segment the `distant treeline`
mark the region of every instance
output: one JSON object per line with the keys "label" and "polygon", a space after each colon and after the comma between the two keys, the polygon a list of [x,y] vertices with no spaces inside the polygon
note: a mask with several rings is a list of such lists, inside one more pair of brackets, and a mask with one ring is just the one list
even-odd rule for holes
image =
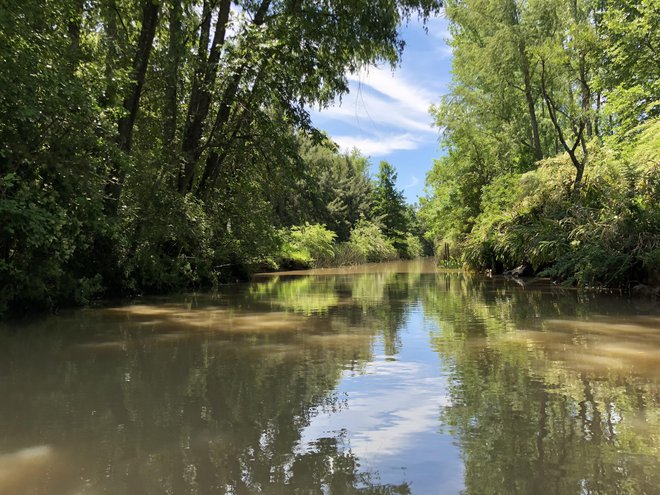
{"label": "distant treeline", "polygon": [[497,271],[525,264],[533,271],[579,286],[633,286],[641,284],[660,285],[660,36],[660,3],[656,0],[450,0],[445,2],[453,52],[453,80],[450,92],[432,109],[447,154],[438,159],[427,179],[428,196],[424,199],[420,216],[432,241],[448,245],[452,257],[473,267]]}
{"label": "distant treeline", "polygon": [[[366,177],[361,158],[327,151],[323,135],[312,127],[307,108],[326,105],[347,89],[346,73],[376,62],[396,63],[404,46],[398,32],[400,24],[412,15],[424,18],[437,12],[440,2],[433,0],[335,0],[328,2],[305,0],[27,0],[0,4],[0,312],[85,302],[100,295],[172,290],[210,285],[276,259],[284,248],[309,264],[316,262],[309,249],[295,240],[307,225],[325,225],[339,241],[359,243],[355,228],[377,228],[402,253],[409,229],[388,220],[374,185]],[[292,235],[291,226],[302,227]]]}

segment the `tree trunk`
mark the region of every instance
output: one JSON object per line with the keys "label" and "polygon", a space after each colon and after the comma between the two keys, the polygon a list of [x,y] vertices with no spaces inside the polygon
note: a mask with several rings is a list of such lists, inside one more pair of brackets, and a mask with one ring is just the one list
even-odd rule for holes
{"label": "tree trunk", "polygon": [[591,106],[592,102],[591,89],[589,86],[587,79],[587,70],[584,56],[580,56],[580,60],[579,69],[581,93],[581,103],[583,114],[583,119],[585,123],[586,136],[589,140],[593,135],[593,130],[591,117],[590,115],[592,110]]}
{"label": "tree trunk", "polygon": [[595,136],[600,137],[600,125],[599,116],[601,113],[602,93],[598,90],[596,97],[596,110],[594,120],[594,132]]}
{"label": "tree trunk", "polygon": [[[235,73],[224,92],[209,140],[213,140],[215,135],[225,133],[239,89],[241,81],[248,68],[244,65]],[[222,162],[228,155],[228,150],[223,150],[219,152],[214,151],[209,154],[201,179],[196,191],[197,196],[202,196],[211,188],[217,179]],[[253,19],[253,24],[260,27],[264,22],[271,0],[263,0]],[[227,148],[236,137],[240,129],[240,124],[251,102],[246,102],[246,109],[228,138],[221,144]],[[265,63],[259,70],[252,89],[252,96],[255,93],[259,80],[266,69]],[[192,189],[191,183],[188,190]]]}
{"label": "tree trunk", "polygon": [[171,157],[172,144],[175,138],[177,124],[178,92],[178,75],[181,57],[183,49],[181,31],[181,19],[182,11],[181,0],[171,0],[169,17],[168,59],[164,105],[163,139],[164,155]]}
{"label": "tree trunk", "polygon": [[[528,108],[532,133],[532,139],[535,159],[538,161],[543,159],[543,153],[541,145],[538,122],[535,109],[535,101],[533,97],[531,79],[529,72],[528,61],[525,55],[522,65],[524,80],[525,96]],[[524,52],[524,46],[522,49]]]}
{"label": "tree trunk", "polygon": [[[243,76],[244,68],[235,74],[229,84],[224,93],[216,119],[213,128],[213,134],[218,131],[223,133],[231,115],[231,108],[238,92],[240,82]],[[212,150],[207,158],[202,177],[197,189],[198,196],[204,193],[207,188],[209,180],[217,175],[216,171],[228,153],[228,149],[236,135],[238,130],[236,129],[230,139],[225,139],[222,143],[223,151]]]}
{"label": "tree trunk", "polygon": [[[152,0],[143,0],[142,19],[142,24],[136,52],[133,62],[131,75],[132,82],[123,103],[124,115],[118,120],[118,130],[117,143],[120,150],[127,154],[131,153],[134,126],[139,107],[139,103],[146,75],[149,59],[157,24],[160,5]],[[110,181],[107,188],[108,198],[112,204],[111,209],[116,211],[126,173],[122,167],[115,165],[112,170]]]}
{"label": "tree trunk", "polygon": [[132,145],[133,130],[139,107],[139,103],[145,79],[157,24],[160,5],[152,0],[143,0],[142,23],[136,54],[133,60],[131,78],[132,82],[122,104],[125,112],[118,122],[118,144],[121,150],[130,154]]}
{"label": "tree trunk", "polygon": [[[581,187],[584,170],[588,157],[588,152],[584,133],[586,125],[584,119],[580,118],[575,121],[571,120],[571,125],[576,139],[571,147],[568,143],[563,130],[559,121],[557,105],[547,90],[546,84],[545,63],[541,59],[541,65],[542,69],[541,76],[541,86],[543,98],[546,104],[551,121],[556,132],[556,136],[565,150],[568,154],[572,163],[576,169],[576,175],[573,187],[573,192],[576,197]],[[582,151],[582,157],[580,160],[575,152],[580,145]],[[572,91],[569,90],[571,99],[573,98]]]}
{"label": "tree trunk", "polygon": [[214,34],[209,51],[207,53],[211,16],[211,9],[205,1],[203,12],[204,17],[200,33],[200,41],[198,49],[198,66],[193,78],[193,82],[181,149],[184,162],[183,169],[179,171],[178,187],[179,193],[185,194],[191,189],[197,163],[201,154],[200,143],[210,108],[212,91],[215,83],[222,46],[225,39],[231,4],[231,0],[222,0],[220,5]]}
{"label": "tree trunk", "polygon": [[[540,140],[538,121],[535,108],[535,100],[533,94],[529,60],[527,55],[525,42],[519,33],[517,33],[517,46],[520,68],[523,76],[524,86],[524,93],[528,109],[532,134],[532,147],[534,151],[534,156],[536,161],[543,159],[543,153]],[[515,0],[510,3],[511,11],[511,19],[512,25],[518,27],[520,24],[518,9]]]}

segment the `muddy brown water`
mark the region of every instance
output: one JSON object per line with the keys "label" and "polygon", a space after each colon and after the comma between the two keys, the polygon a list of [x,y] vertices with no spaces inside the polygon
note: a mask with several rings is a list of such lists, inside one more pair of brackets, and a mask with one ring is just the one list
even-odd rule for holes
{"label": "muddy brown water", "polygon": [[73,311],[33,321],[0,326],[0,495],[149,494],[624,494],[660,494],[660,307],[654,302],[609,295],[583,294],[539,282],[522,286],[507,279],[491,279],[438,269],[428,260],[260,276],[251,283],[224,287],[217,293],[134,300],[129,304]]}

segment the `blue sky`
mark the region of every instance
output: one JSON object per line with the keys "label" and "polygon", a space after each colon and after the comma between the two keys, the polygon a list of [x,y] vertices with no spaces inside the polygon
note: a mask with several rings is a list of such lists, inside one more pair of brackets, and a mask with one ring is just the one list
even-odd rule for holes
{"label": "blue sky", "polygon": [[387,65],[366,69],[356,74],[349,74],[350,92],[329,108],[312,111],[312,119],[315,125],[328,133],[344,152],[356,148],[364,155],[370,157],[372,165],[372,173],[376,171],[381,160],[386,160],[396,167],[398,174],[397,186],[403,190],[408,202],[415,202],[418,196],[422,196],[426,174],[441,152],[438,146],[438,129],[433,126],[432,118],[428,112],[429,106],[438,101],[440,96],[447,93],[451,75],[451,51],[446,42],[449,36],[447,20],[441,17],[428,20],[426,33],[421,22],[415,19],[402,29],[402,36],[406,43],[401,63],[395,70]]}

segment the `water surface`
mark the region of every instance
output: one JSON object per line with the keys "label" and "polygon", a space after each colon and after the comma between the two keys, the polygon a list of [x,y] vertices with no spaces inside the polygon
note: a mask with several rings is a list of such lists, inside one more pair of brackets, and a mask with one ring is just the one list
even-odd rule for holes
{"label": "water surface", "polygon": [[522,286],[508,279],[491,279],[437,270],[429,260],[262,276],[251,283],[225,287],[217,294],[142,299],[123,305],[69,312],[52,317],[0,327],[0,495],[45,494],[493,494],[653,494],[660,483],[660,308],[653,302],[605,295],[583,294],[537,282]]}

